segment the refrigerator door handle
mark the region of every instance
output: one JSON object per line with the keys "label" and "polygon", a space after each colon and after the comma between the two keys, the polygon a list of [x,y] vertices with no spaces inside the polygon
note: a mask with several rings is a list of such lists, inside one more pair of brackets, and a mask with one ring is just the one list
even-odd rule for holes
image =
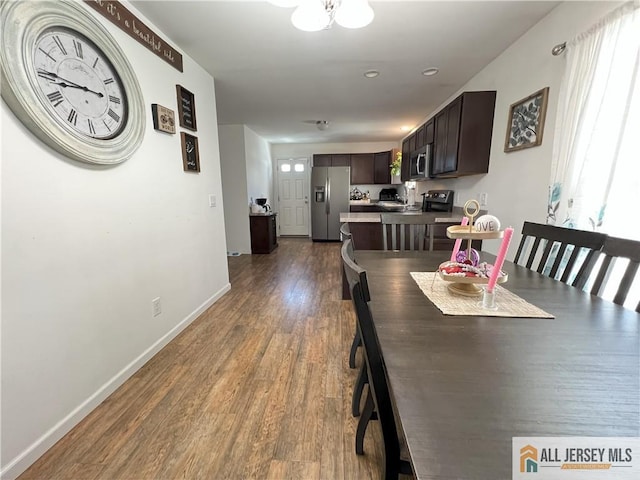
{"label": "refrigerator door handle", "polygon": [[331,196],[330,185],[330,181],[328,177],[327,177],[325,186],[326,194],[326,203],[325,201],[326,209],[326,214],[330,214],[330,200]]}

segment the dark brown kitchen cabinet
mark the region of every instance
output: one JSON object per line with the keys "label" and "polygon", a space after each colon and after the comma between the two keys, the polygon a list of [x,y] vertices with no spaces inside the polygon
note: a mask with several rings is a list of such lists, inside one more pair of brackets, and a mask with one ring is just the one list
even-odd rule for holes
{"label": "dark brown kitchen cabinet", "polygon": [[351,168],[351,185],[374,184],[374,154],[370,153],[362,153],[360,154],[351,154],[350,158]]}
{"label": "dark brown kitchen cabinet", "polygon": [[383,211],[382,207],[380,207],[374,203],[367,205],[350,205],[349,211],[351,212],[366,213],[376,213],[381,212]]}
{"label": "dark brown kitchen cabinet", "polygon": [[422,147],[426,144],[426,124],[424,124],[418,128],[416,132],[416,149],[418,149]]}
{"label": "dark brown kitchen cabinet", "polygon": [[313,166],[350,166],[350,154],[313,154]]}
{"label": "dark brown kitchen cabinet", "polygon": [[426,123],[425,126],[425,145],[430,144],[434,142],[434,129],[435,121],[432,119]]}
{"label": "dark brown kitchen cabinet", "polygon": [[[352,185],[391,184],[390,167],[394,150],[376,153],[338,154],[313,154],[313,166],[351,166],[350,180]],[[402,158],[410,158],[408,154]]]}
{"label": "dark brown kitchen cabinet", "polygon": [[410,136],[408,137],[409,147],[409,152],[412,152],[416,150],[416,134],[415,132]]}
{"label": "dark brown kitchen cabinet", "polygon": [[324,167],[331,166],[331,155],[329,154],[314,154],[313,157],[313,166]]}
{"label": "dark brown kitchen cabinet", "polygon": [[416,130],[415,135],[415,147],[409,151],[411,151],[420,149],[428,144],[433,143],[434,139],[434,120],[432,119],[422,125]]}
{"label": "dark brown kitchen cabinet", "polygon": [[390,167],[392,159],[391,158],[392,151],[388,151],[384,152],[374,153],[374,184],[391,184],[391,178]]}
{"label": "dark brown kitchen cabinet", "polygon": [[487,173],[488,169],[496,95],[496,91],[481,91],[479,92],[465,92],[436,114],[435,119],[434,152],[432,175],[438,177],[456,177],[465,175]]}
{"label": "dark brown kitchen cabinet", "polygon": [[250,214],[250,228],[251,248],[252,254],[266,254],[270,253],[278,246],[277,241],[276,218],[276,214],[274,213],[268,215],[262,214]]}
{"label": "dark brown kitchen cabinet", "polygon": [[332,154],[331,162],[331,166],[350,166],[350,154]]}
{"label": "dark brown kitchen cabinet", "polygon": [[407,137],[402,143],[402,152],[401,175],[401,182],[410,181],[410,156],[411,152],[409,144],[409,140]]}

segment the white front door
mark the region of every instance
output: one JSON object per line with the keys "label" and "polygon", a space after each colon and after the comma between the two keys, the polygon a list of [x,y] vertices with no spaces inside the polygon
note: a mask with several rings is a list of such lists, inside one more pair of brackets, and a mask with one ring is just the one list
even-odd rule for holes
{"label": "white front door", "polygon": [[309,163],[307,158],[300,158],[296,159],[277,159],[278,197],[278,222],[280,235],[309,236],[309,207],[308,200],[309,176]]}

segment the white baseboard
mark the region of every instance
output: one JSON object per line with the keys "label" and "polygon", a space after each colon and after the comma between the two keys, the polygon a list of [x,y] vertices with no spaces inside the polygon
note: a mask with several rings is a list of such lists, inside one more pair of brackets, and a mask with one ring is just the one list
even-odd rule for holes
{"label": "white baseboard", "polygon": [[231,286],[228,282],[224,287],[209,298],[173,328],[114,376],[88,398],[20,454],[3,467],[0,473],[0,480],[14,480],[39,458],[50,448],[128,379],[156,354],[221,297],[230,290]]}

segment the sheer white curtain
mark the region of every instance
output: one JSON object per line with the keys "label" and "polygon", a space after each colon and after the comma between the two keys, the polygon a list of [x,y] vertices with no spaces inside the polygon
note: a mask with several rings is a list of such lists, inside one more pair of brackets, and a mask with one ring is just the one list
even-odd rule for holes
{"label": "sheer white curtain", "polygon": [[636,211],[640,201],[640,1],[636,0],[619,7],[586,32],[567,43],[566,69],[560,90],[553,151],[547,222],[573,228],[603,231],[611,235],[640,239],[640,216]]}

